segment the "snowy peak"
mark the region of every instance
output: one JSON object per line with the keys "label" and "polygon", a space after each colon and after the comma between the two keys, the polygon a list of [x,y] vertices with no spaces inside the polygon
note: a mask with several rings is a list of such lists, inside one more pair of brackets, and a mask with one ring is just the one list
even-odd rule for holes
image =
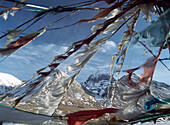
{"label": "snowy peak", "polygon": [[101,98],[107,94],[108,85],[109,87],[110,85],[110,81],[109,83],[110,75],[106,73],[105,74],[103,73],[96,73],[91,75],[90,75],[86,81],[81,83],[82,86],[86,93],[93,96],[97,98]]}
{"label": "snowy peak", "polygon": [[12,88],[17,86],[21,84],[22,82],[22,81],[11,75],[6,73],[0,73],[0,95],[4,94],[9,91],[13,89]]}
{"label": "snowy peak", "polygon": [[13,87],[21,84],[22,82],[22,81],[11,75],[6,73],[0,73],[0,85],[3,86],[9,86]]}
{"label": "snowy peak", "polygon": [[108,74],[101,74],[98,73],[90,75],[88,79],[87,78],[86,82],[90,82],[91,81],[95,82],[108,81],[110,77]]}

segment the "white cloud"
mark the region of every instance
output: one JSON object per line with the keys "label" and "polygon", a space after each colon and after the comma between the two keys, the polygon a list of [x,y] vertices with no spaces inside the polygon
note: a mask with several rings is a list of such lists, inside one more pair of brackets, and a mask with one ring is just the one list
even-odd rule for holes
{"label": "white cloud", "polygon": [[116,47],[116,46],[115,42],[111,41],[107,41],[105,44],[100,50],[102,53],[106,53],[107,52],[115,49]]}
{"label": "white cloud", "polygon": [[106,69],[110,68],[110,64],[108,63],[109,64],[102,65],[98,67],[98,68],[102,70],[102,69]]}
{"label": "white cloud", "polygon": [[63,52],[67,51],[68,47],[67,46],[63,46],[60,48]]}
{"label": "white cloud", "polygon": [[107,43],[106,44],[108,48],[115,47],[116,47],[116,46],[115,42],[111,41],[107,41]]}
{"label": "white cloud", "polygon": [[28,57],[29,56],[26,57],[22,56],[15,54],[17,55],[11,55],[11,59],[10,60],[14,59],[17,60],[21,60],[26,63],[30,63],[33,59],[34,61],[34,58],[30,56]]}
{"label": "white cloud", "polygon": [[[58,46],[54,44],[47,44],[33,45],[31,44],[26,47],[22,48],[22,49],[15,53],[10,57],[8,57],[12,59],[11,60],[15,59],[16,60],[22,61],[26,61],[26,63],[28,63],[32,61],[37,61],[37,63],[39,59],[42,60],[46,60],[46,61],[50,58],[52,58],[57,55],[60,54],[64,53],[67,49],[69,47],[63,46]],[[48,60],[51,61],[53,60]]]}

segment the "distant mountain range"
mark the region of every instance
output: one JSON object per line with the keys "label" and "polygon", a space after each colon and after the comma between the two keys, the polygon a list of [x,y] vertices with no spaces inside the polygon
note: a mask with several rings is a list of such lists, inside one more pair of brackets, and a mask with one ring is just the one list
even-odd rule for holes
{"label": "distant mountain range", "polygon": [[[109,74],[105,73],[102,73],[98,72],[100,73],[91,74],[85,82],[80,83],[80,84],[75,81],[71,86],[63,101],[62,100],[62,104],[66,104],[71,105],[72,102],[70,100],[74,101],[75,104],[78,100],[84,99],[85,101],[87,96],[90,100],[94,100],[88,95],[90,95],[98,99],[102,99],[107,97],[108,91],[108,85],[109,87],[109,99],[112,95],[113,89],[114,87],[114,82],[117,80],[113,79],[111,82],[113,83],[112,85],[109,81],[110,77]],[[20,80],[13,76],[9,74],[4,73],[0,73],[0,95],[1,95],[11,90],[15,87],[21,84],[22,83],[21,80]],[[152,95],[159,97],[163,99],[170,98],[170,86],[164,83],[156,81],[153,81],[150,87],[150,91]],[[121,94],[125,92],[130,89],[131,89],[131,86],[127,83],[128,79],[126,75],[122,77],[118,80],[115,96],[116,94],[117,98],[120,98]],[[132,77],[132,79],[134,82],[138,80],[139,78],[137,75],[133,74]],[[64,77],[68,77],[68,75],[63,72],[62,73],[62,74]]]}
{"label": "distant mountain range", "polygon": [[[111,98],[114,87],[114,82],[117,80],[113,79],[112,81],[113,85],[109,82],[110,76],[106,73],[102,73],[98,72],[100,73],[91,74],[85,82],[81,82],[80,84],[75,81],[71,86],[65,97],[62,100],[61,106],[62,105],[74,106],[79,108],[83,107],[84,108],[93,107],[100,108],[100,104],[96,103],[96,99],[102,100],[103,102],[103,99],[108,100]],[[6,93],[22,83],[21,80],[20,80],[13,76],[9,74],[4,73],[0,73],[0,95]],[[119,79],[117,83],[117,87],[115,93],[115,101],[116,99],[114,106],[123,106],[126,102],[122,100],[121,99],[122,94],[133,88],[127,83],[128,79],[126,75]],[[165,99],[170,98],[170,86],[164,83],[156,81],[153,81],[150,87],[150,93],[154,96],[156,96],[162,99]],[[133,74],[132,79],[135,83],[139,78],[137,75]],[[68,77],[68,75],[62,72],[63,77]],[[109,87],[109,97],[108,94],[108,85]]]}
{"label": "distant mountain range", "polygon": [[[136,88],[132,88],[132,86],[127,83],[128,79],[128,76],[126,75],[117,80],[117,85],[114,95],[113,103],[109,103],[113,95],[114,85],[116,81],[115,79],[113,79],[110,84],[109,81],[110,77],[109,74],[103,73],[98,73],[90,75],[88,79],[80,84],[75,81],[73,83],[69,88],[67,92],[63,98],[62,99],[57,109],[55,109],[55,114],[57,115],[66,114],[72,112],[83,110],[97,109],[101,109],[104,104],[109,105],[111,105],[115,107],[125,107],[128,102],[136,98],[141,94],[143,94],[142,98],[139,99],[139,106],[144,107],[144,102],[145,102],[152,96],[150,95],[155,96],[164,100],[170,98],[170,86],[164,83],[156,81],[153,81],[150,87],[150,91],[149,92],[144,88],[147,86]],[[8,74],[0,73],[0,94],[3,94],[9,91],[13,88],[21,84],[21,81],[16,78],[13,76]],[[33,112],[40,109],[40,111],[43,107],[41,100],[36,100],[33,98],[39,99],[38,95],[34,96],[36,97],[32,97],[27,100],[26,100],[20,104],[17,108],[28,111]],[[59,71],[54,75],[57,77],[57,75],[61,75],[63,77],[68,77],[68,75],[63,72]],[[137,75],[133,74],[132,77],[132,81],[135,83],[139,78]],[[49,87],[54,88],[52,87],[57,83],[53,82],[48,87],[48,84],[44,85],[43,89],[44,88]],[[45,89],[46,93],[50,92],[50,89]],[[4,103],[8,105],[8,101]],[[54,103],[56,103],[56,100],[53,100]],[[35,100],[37,105],[34,105]],[[45,95],[42,96],[46,96],[45,93],[41,93]],[[109,87],[109,92],[108,89],[108,85]],[[46,108],[43,110],[47,110]]]}

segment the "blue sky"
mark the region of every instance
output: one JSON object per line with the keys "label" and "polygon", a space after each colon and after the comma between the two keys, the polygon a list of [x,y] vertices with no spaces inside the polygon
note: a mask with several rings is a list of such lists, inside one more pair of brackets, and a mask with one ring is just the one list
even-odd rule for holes
{"label": "blue sky", "polygon": [[[22,80],[27,80],[38,70],[46,66],[52,61],[54,56],[64,53],[67,49],[73,42],[78,41],[86,37],[91,31],[91,27],[95,24],[105,20],[102,20],[95,23],[84,23],[70,27],[59,30],[49,31],[45,32],[44,34],[33,41],[29,44],[18,51],[4,61],[0,63],[0,72],[9,73]],[[117,48],[116,48],[118,44],[121,40],[123,36],[123,32],[126,27],[124,27],[109,40],[107,42],[92,58],[86,65],[82,70],[78,77],[75,79],[79,82],[85,81],[90,74],[98,72],[98,71],[108,73],[110,72],[110,67],[111,57],[117,52]],[[147,55],[146,49],[139,44],[135,45],[135,46],[131,45],[128,51],[123,69],[134,68],[144,63],[152,55],[150,54]],[[0,31],[4,31],[8,30],[13,29],[20,24],[27,20],[36,13],[24,11],[21,11],[16,13],[14,17],[9,15],[7,20],[4,20],[1,16],[0,21]],[[75,22],[81,19],[89,19],[93,17],[97,13],[93,11],[81,11],[68,18],[62,21],[57,23],[49,28],[64,26]],[[24,32],[27,34],[38,30],[49,23],[69,13],[61,13],[63,14],[52,15],[48,15]],[[154,74],[154,80],[160,81],[165,83],[170,84],[169,79],[169,71],[159,63],[157,64],[156,70]],[[28,2],[36,4],[40,4],[46,6],[51,6],[66,5],[71,3],[74,1],[67,0],[57,1],[51,0],[28,0]],[[74,63],[73,60],[73,55],[68,60],[64,61],[59,67],[60,70],[65,71],[66,67]],[[137,24],[137,31],[140,31],[148,25],[150,24],[143,19],[141,17]],[[168,57],[168,51],[163,49],[162,57]],[[158,50],[158,48],[151,48],[155,54]],[[0,44],[2,45],[6,38],[2,38]],[[168,61],[164,61],[169,68],[170,64]],[[142,72],[141,70],[136,72],[139,76]],[[1,2],[0,4],[9,5],[9,3]],[[101,6],[101,2],[100,4],[96,4],[93,6]],[[79,0],[75,0],[74,3],[79,2]],[[100,35],[100,37],[104,37],[106,35]],[[125,73],[120,74],[125,76]],[[4,35],[1,32],[0,35]]]}

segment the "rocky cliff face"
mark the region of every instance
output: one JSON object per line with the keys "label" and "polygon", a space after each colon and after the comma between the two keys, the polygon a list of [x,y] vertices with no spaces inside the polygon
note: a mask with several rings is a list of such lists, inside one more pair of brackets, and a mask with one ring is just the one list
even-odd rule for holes
{"label": "rocky cliff face", "polygon": [[[106,96],[107,94],[107,92],[108,86],[111,90],[112,88],[110,80],[109,82],[110,77],[109,74],[99,73],[94,74],[90,75],[86,81],[81,83],[82,87],[85,91],[86,93],[95,97],[96,98],[102,98]],[[114,79],[113,79],[112,82],[116,80]]]}

